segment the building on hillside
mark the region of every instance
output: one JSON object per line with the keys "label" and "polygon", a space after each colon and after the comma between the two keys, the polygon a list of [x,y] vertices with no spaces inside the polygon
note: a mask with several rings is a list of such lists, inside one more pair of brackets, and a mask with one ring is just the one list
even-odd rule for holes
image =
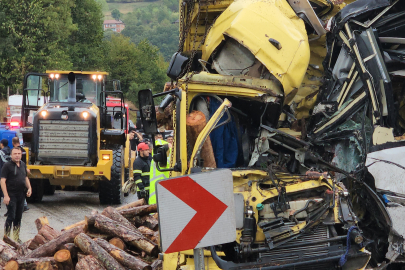
{"label": "building on hillside", "polygon": [[103,25],[103,30],[106,31],[104,30],[110,29],[115,32],[119,33],[125,28],[125,24],[121,21],[113,20],[104,20]]}

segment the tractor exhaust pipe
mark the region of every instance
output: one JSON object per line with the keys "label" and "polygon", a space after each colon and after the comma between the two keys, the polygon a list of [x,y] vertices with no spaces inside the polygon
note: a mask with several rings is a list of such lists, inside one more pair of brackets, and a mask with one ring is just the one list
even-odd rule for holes
{"label": "tractor exhaust pipe", "polygon": [[68,75],[68,102],[76,102],[76,81],[75,74],[72,72],[71,71]]}

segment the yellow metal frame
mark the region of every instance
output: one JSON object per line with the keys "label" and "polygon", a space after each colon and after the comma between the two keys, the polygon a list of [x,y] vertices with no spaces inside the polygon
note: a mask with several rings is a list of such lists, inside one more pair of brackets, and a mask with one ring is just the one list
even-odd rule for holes
{"label": "yellow metal frame", "polygon": [[[226,95],[247,97],[258,98],[269,97],[280,98],[284,96],[283,91],[278,84],[270,80],[261,79],[247,76],[232,76],[216,74],[212,74],[205,72],[201,72],[192,76],[189,81],[187,89],[189,93],[196,93],[200,94],[202,93]],[[178,83],[184,84],[184,80],[182,78]],[[183,85],[182,89],[186,89]]]}
{"label": "yellow metal frame", "polygon": [[[268,176],[267,172],[260,170],[242,170],[238,171],[231,171],[234,179],[234,193],[242,194],[245,202],[249,200],[249,205],[256,209],[257,205],[262,203],[267,200],[274,198],[278,196],[278,192],[275,187],[265,190],[259,188],[259,179],[262,183],[271,182],[271,179],[266,180]],[[332,179],[325,179],[322,177],[316,180],[308,180],[303,183],[299,176],[293,176],[280,173],[282,174],[277,174],[277,178],[281,179],[285,182],[289,182],[286,186],[286,193],[289,194],[305,190],[309,190],[322,187],[326,188],[330,190],[333,183]],[[256,242],[265,242],[265,237],[261,228],[257,226]],[[334,212],[335,214],[335,222],[340,224],[337,213],[338,213],[338,205],[335,204]],[[237,238],[238,243],[242,233],[242,230],[236,230]],[[258,219],[258,211],[254,211],[254,215],[257,221]],[[335,185],[335,192],[339,191],[341,188]],[[298,229],[306,224],[298,224],[301,225],[296,227]]]}
{"label": "yellow metal frame", "polygon": [[[112,179],[111,178],[111,167],[113,163],[113,150],[100,150],[100,157],[96,167],[78,166],[64,166],[42,165],[27,165],[27,167],[31,172],[30,177],[40,179],[65,179],[78,178],[82,180],[101,180],[100,178],[108,180]],[[107,155],[111,156],[109,160],[103,160],[101,155]]]}
{"label": "yellow metal frame", "polygon": [[127,138],[124,151],[125,167],[127,169],[129,169],[131,167],[132,163],[134,160],[131,159],[131,147],[129,137],[128,135]]}
{"label": "yellow metal frame", "polygon": [[109,73],[108,72],[90,71],[69,71],[63,70],[65,71],[57,70],[46,70],[46,73],[51,74],[51,73],[66,74],[70,74],[68,73],[72,72],[76,74],[91,75],[109,75]]}

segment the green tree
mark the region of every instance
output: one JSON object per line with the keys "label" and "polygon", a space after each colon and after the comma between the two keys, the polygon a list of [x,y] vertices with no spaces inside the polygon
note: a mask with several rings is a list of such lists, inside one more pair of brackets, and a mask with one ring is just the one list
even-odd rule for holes
{"label": "green tree", "polygon": [[101,6],[93,0],[75,0],[75,5],[71,10],[72,22],[77,25],[77,29],[71,32],[71,34],[68,40],[70,57],[73,64],[74,69],[81,70],[88,70],[103,69],[104,65],[104,52],[102,44],[103,36],[103,27],[102,29],[103,17]]}
{"label": "green tree", "polygon": [[115,9],[111,11],[111,16],[116,20],[120,20],[120,19],[122,15],[122,13],[117,9]]}
{"label": "green tree", "polygon": [[106,1],[107,0],[95,0],[101,7],[102,12],[107,12],[109,9],[108,5]]}
{"label": "green tree", "polygon": [[[13,1],[0,1],[0,42],[0,76],[3,86],[11,86],[12,91],[22,87],[21,83],[24,74],[30,71],[34,71],[43,72],[51,66],[58,69],[71,67],[68,54],[62,44],[76,28],[72,21],[70,14],[70,10],[73,4],[70,0],[17,0]],[[5,87],[1,91],[5,91]]]}
{"label": "green tree", "polygon": [[146,39],[153,45],[158,47],[165,60],[168,61],[171,57],[173,53],[177,51],[178,45],[179,32],[177,23],[175,23],[178,18],[178,13],[176,13],[164,5],[151,4],[145,7],[139,8],[130,13],[124,15],[123,18],[126,26],[122,33],[124,35],[131,38],[131,41],[137,44],[143,40]]}
{"label": "green tree", "polygon": [[119,34],[113,33],[110,38],[105,40],[105,45],[107,52],[106,58],[107,60],[108,70],[112,78],[120,80],[122,89],[125,94],[126,98],[135,103],[137,102],[137,94],[140,89],[150,88],[155,92],[159,92],[163,90],[164,83],[168,80],[165,74],[167,68],[167,64],[159,52],[158,48],[150,44],[147,40],[143,40],[136,46],[129,38]]}
{"label": "green tree", "polygon": [[106,61],[107,69],[111,77],[115,79],[119,79],[121,83],[121,89],[126,92],[132,82],[136,81],[138,74],[136,67],[138,63],[137,60],[137,53],[136,45],[131,42],[129,38],[125,37],[122,35],[115,33],[111,35],[111,39],[104,42],[106,51]]}
{"label": "green tree", "polygon": [[173,11],[176,12],[180,11],[179,10],[179,1],[177,0],[163,0],[163,4]]}

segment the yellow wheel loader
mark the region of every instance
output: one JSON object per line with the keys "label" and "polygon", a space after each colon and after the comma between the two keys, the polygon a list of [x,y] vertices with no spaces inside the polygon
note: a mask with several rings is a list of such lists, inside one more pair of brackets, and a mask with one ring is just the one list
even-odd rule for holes
{"label": "yellow wheel loader", "polygon": [[[29,177],[34,191],[28,201],[37,202],[41,201],[44,193],[52,194],[54,190],[53,186],[98,186],[100,204],[121,204],[123,197],[121,189],[124,182],[125,169],[130,166],[129,145],[126,134],[128,116],[124,104],[123,94],[120,90],[119,81],[107,81],[107,72],[67,71],[48,71],[44,73],[29,73],[25,75],[24,82],[21,130],[25,147],[28,154],[26,162],[31,173]],[[110,97],[118,97],[122,101],[113,106],[107,106],[106,100]]]}

